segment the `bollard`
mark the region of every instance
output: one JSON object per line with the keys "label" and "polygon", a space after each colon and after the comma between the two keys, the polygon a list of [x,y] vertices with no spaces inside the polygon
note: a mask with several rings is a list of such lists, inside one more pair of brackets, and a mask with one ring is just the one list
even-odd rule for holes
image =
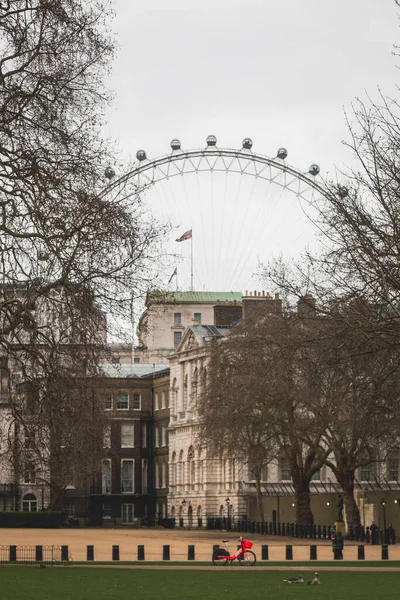
{"label": "bollard", "polygon": [[94,561],[94,546],[92,545],[87,545],[87,561]]}
{"label": "bollard", "polygon": [[35,550],[35,560],[39,562],[43,562],[43,547],[40,545],[36,545]]}
{"label": "bollard", "polygon": [[262,556],[261,554],[261,559],[264,560],[269,560],[269,554],[268,545],[262,545],[261,548]]}
{"label": "bollard", "polygon": [[67,545],[62,545],[61,548],[61,561],[67,561],[69,560],[69,556],[68,547]]}
{"label": "bollard", "polygon": [[310,545],[310,560],[317,560],[317,546],[315,545]]}
{"label": "bollard", "polygon": [[114,561],[118,561],[120,560],[119,545],[113,545],[112,548],[112,560]]}
{"label": "bollard", "polygon": [[293,560],[293,552],[292,545],[286,545],[286,560]]}
{"label": "bollard", "polygon": [[382,544],[381,553],[381,559],[384,560],[388,560],[389,558],[388,545],[386,544]]}
{"label": "bollard", "polygon": [[144,545],[138,545],[137,550],[137,560],[140,561],[144,561],[145,559],[145,549]]}
{"label": "bollard", "polygon": [[365,549],[364,545],[358,545],[358,560],[365,560]]}
{"label": "bollard", "polygon": [[170,560],[170,546],[168,545],[163,545],[163,560]]}
{"label": "bollard", "polygon": [[195,559],[195,546],[193,545],[188,545],[188,560],[191,561],[191,560],[194,561]]}
{"label": "bollard", "polygon": [[13,562],[17,560],[17,554],[16,549],[18,548],[14,545],[10,545],[9,548],[9,561],[12,562]]}

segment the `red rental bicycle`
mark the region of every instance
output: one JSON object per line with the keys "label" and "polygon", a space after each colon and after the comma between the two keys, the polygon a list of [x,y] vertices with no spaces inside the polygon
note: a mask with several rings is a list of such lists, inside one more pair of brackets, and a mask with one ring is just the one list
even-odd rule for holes
{"label": "red rental bicycle", "polygon": [[256,562],[256,556],[254,552],[249,549],[253,546],[252,542],[241,537],[237,538],[241,545],[239,549],[231,556],[228,545],[229,540],[221,540],[225,544],[225,548],[215,548],[212,558],[213,564],[217,566],[220,566],[233,563],[233,561],[237,560],[241,566],[254,566]]}

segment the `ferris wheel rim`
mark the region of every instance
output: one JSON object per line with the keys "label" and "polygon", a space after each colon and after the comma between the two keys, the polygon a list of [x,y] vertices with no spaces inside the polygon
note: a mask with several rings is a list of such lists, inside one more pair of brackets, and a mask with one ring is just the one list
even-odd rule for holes
{"label": "ferris wheel rim", "polygon": [[[154,172],[162,166],[196,158],[218,157],[225,158],[230,158],[238,160],[243,159],[249,162],[271,167],[282,173],[289,174],[297,180],[303,182],[323,196],[327,195],[327,190],[316,180],[316,176],[308,172],[304,172],[288,164],[282,159],[269,157],[243,148],[239,149],[213,147],[188,150],[175,150],[168,154],[151,159],[146,159],[136,162],[134,168],[111,182],[101,190],[99,197],[102,198],[130,180],[137,178],[142,174],[152,170]],[[204,169],[198,169],[194,168],[190,171],[183,171],[172,174],[162,174],[154,183],[179,175],[186,175],[197,172],[213,172],[213,171],[238,173],[258,178],[259,174],[244,170],[240,171],[234,170],[229,166],[223,169],[214,169],[210,166]],[[137,194],[152,182],[151,179],[135,190]],[[303,193],[293,191],[285,184],[288,190],[302,197]],[[272,181],[272,178],[262,177],[264,179]]]}

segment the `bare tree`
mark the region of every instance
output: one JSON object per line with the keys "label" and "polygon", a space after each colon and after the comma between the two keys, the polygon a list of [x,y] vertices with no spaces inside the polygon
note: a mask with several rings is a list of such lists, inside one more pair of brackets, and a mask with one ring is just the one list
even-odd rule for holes
{"label": "bare tree", "polygon": [[288,461],[296,496],[296,520],[300,523],[314,523],[310,505],[310,483],[313,476],[321,467],[330,451],[322,443],[323,430],[320,422],[314,419],[308,408],[309,402],[312,355],[308,348],[309,333],[296,315],[276,314],[245,321],[240,327],[214,346],[211,352],[208,384],[206,392],[200,403],[203,421],[202,428],[203,440],[218,440],[222,446],[237,453],[243,461],[247,461],[255,473],[274,459],[283,457]]}
{"label": "bare tree", "polygon": [[[11,0],[0,3],[0,354],[6,358],[10,369],[9,406],[16,424],[27,426],[19,406],[18,379],[30,390],[38,390],[35,411],[43,418],[37,443],[48,440],[55,456],[53,429],[60,427],[71,428],[74,417],[77,430],[92,428],[93,414],[87,410],[87,387],[76,383],[76,376],[95,375],[99,352],[104,352],[107,339],[107,314],[129,315],[133,296],[142,294],[162,269],[161,242],[167,229],[152,218],[134,189],[127,187],[116,194],[106,190],[105,167],[114,161],[110,149],[110,142],[102,138],[103,115],[111,96],[102,83],[109,70],[114,47],[108,23],[113,14],[108,0]],[[61,412],[56,424],[53,419],[58,405],[69,390],[77,398],[72,413]],[[77,390],[82,392],[80,413]],[[39,424],[30,414],[29,423]]]}

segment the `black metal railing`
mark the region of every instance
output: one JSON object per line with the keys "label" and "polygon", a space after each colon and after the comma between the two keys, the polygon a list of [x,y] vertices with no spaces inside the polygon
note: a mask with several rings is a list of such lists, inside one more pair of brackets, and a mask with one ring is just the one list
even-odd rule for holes
{"label": "black metal railing", "polygon": [[53,564],[71,560],[71,556],[68,552],[68,546],[40,545],[0,545],[0,564],[27,564],[40,563],[52,565]]}
{"label": "black metal railing", "polygon": [[[208,516],[206,520],[208,530],[230,530],[242,533],[246,533],[306,539],[327,540],[331,538],[333,527],[332,525],[315,525],[281,522],[277,521],[263,522],[245,519],[236,521],[223,517]],[[348,531],[347,538],[352,541],[359,541],[374,545],[381,545],[385,543],[392,544],[396,544],[396,533],[394,529],[386,529],[386,537],[383,531],[375,528],[372,530],[368,527],[361,526],[357,527],[349,526]]]}

